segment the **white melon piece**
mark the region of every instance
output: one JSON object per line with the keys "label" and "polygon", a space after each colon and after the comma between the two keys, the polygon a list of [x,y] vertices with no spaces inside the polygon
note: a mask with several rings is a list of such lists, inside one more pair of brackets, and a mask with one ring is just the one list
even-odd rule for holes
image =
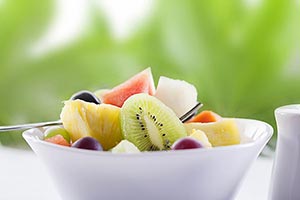
{"label": "white melon piece", "polygon": [[159,80],[156,92],[154,96],[157,98],[174,111],[178,117],[180,117],[190,110],[192,108],[197,104],[197,91],[195,87],[193,85],[182,80],[177,80],[161,76]]}
{"label": "white melon piece", "polygon": [[191,137],[199,141],[200,141],[201,144],[206,148],[211,148],[212,146],[213,145],[209,142],[208,138],[204,132],[200,130],[192,129],[192,134],[188,136]]}
{"label": "white melon piece", "polygon": [[132,143],[127,140],[122,140],[122,141],[110,151],[113,153],[138,153],[140,152],[138,148]]}

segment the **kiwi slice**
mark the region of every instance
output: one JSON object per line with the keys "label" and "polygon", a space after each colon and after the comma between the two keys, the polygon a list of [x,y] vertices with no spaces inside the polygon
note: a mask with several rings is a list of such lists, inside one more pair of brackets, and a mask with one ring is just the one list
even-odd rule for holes
{"label": "kiwi slice", "polygon": [[182,123],[176,115],[173,110],[168,107],[156,98],[147,94],[136,94],[127,99],[121,109],[121,125],[122,131],[124,138],[131,142],[135,145],[142,151],[168,150],[177,139],[187,136],[186,131]]}

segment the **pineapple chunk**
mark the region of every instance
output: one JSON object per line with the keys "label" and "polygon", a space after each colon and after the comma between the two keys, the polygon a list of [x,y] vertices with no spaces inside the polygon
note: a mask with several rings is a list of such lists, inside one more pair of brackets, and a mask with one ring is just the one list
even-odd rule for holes
{"label": "pineapple chunk", "polygon": [[199,130],[193,129],[191,134],[188,136],[191,137],[199,141],[200,141],[201,144],[206,148],[211,148],[212,146],[212,145],[209,141],[206,135],[203,131]]}
{"label": "pineapple chunk", "polygon": [[229,145],[240,144],[240,136],[238,128],[236,123],[234,119],[224,119],[219,121],[210,123],[185,123],[184,125],[189,135],[191,135],[193,131],[193,129],[200,130],[204,132],[208,138],[209,142],[211,143],[213,147],[218,146],[225,146]]}
{"label": "pineapple chunk", "polygon": [[99,141],[102,146],[104,150],[108,150],[116,145],[123,139],[121,131],[120,122],[120,108],[112,105],[104,104],[97,105],[92,103],[88,103],[80,100],[73,101],[66,101],[61,113],[61,119],[63,123],[64,128],[68,131],[73,142],[83,137],[88,136],[93,137]]}

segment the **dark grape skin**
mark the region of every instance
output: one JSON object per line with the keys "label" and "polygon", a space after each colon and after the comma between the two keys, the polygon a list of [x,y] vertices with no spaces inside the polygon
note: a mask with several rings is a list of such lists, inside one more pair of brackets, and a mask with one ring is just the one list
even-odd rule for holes
{"label": "dark grape skin", "polygon": [[172,145],[171,149],[173,150],[177,150],[192,149],[203,148],[203,146],[200,142],[195,139],[187,137],[183,138],[182,138],[178,140]]}
{"label": "dark grape skin", "polygon": [[71,145],[73,146],[72,147],[76,148],[92,150],[101,151],[103,151],[103,149],[100,143],[95,139],[91,137],[84,137],[79,139]]}

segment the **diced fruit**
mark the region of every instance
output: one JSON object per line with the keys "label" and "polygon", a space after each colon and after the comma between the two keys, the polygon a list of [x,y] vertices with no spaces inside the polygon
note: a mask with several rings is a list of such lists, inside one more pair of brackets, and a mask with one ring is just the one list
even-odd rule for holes
{"label": "diced fruit", "polygon": [[54,135],[54,136],[47,138],[44,139],[45,141],[55,144],[66,146],[70,146],[70,143],[61,135]]}
{"label": "diced fruit", "polygon": [[131,142],[135,145],[142,151],[165,150],[170,149],[171,145],[178,139],[187,136],[185,129],[182,123],[172,110],[156,98],[152,96],[145,94],[137,94],[128,98],[121,109],[121,121],[122,131],[125,139]]}
{"label": "diced fruit", "polygon": [[84,137],[82,138],[81,138],[74,143],[73,142],[72,147],[83,149],[94,150],[98,151],[102,151],[103,150],[101,144],[95,139],[91,137]]}
{"label": "diced fruit", "polygon": [[63,110],[62,108],[61,118],[64,127],[69,133],[71,137],[72,141],[76,141],[82,137],[89,136],[96,138],[101,144],[104,150],[108,150],[115,146],[123,139],[121,131],[120,122],[120,108],[112,105],[104,104],[97,105],[92,103],[88,103],[80,100],[76,100],[74,101],[66,101]]}
{"label": "diced fruit", "polygon": [[69,133],[63,128],[59,126],[54,126],[49,128],[45,131],[44,136],[45,134],[44,139],[47,139],[57,135],[61,135],[69,144],[71,141]]}
{"label": "diced fruit", "polygon": [[107,92],[104,93],[101,98],[102,99],[104,103],[109,104],[116,105],[114,106],[122,107],[123,103],[131,96],[135,94],[142,93],[153,95],[155,91],[155,87],[150,67],[149,69],[148,67],[147,69],[137,74],[125,82],[117,86],[111,90]]}
{"label": "diced fruit", "polygon": [[208,139],[206,135],[203,131],[199,130],[197,130],[193,129],[192,132],[192,134],[188,136],[197,140],[206,148],[211,148],[212,146]]}
{"label": "diced fruit", "polygon": [[197,93],[196,89],[193,85],[186,82],[182,80],[176,80],[169,78],[161,76],[159,80],[155,96],[156,97],[169,107],[176,113],[177,117],[181,117],[183,115],[197,104]]}
{"label": "diced fruit", "polygon": [[172,150],[177,150],[192,149],[203,148],[203,145],[197,140],[190,137],[184,137],[186,138],[182,138],[176,141],[172,146]]}
{"label": "diced fruit", "polygon": [[122,140],[122,141],[110,151],[113,153],[136,153],[140,152],[138,148],[132,143],[127,140]]}
{"label": "diced fruit", "polygon": [[101,100],[102,103],[103,101],[103,97],[105,94],[110,92],[112,90],[108,89],[100,89],[94,92],[94,93],[96,96],[97,97]]}
{"label": "diced fruit", "polygon": [[222,146],[238,144],[240,143],[240,136],[238,128],[236,123],[234,119],[223,119],[221,120],[216,122],[210,123],[195,123],[197,122],[191,123],[185,123],[184,125],[188,133],[188,134],[192,134],[192,129],[200,130],[204,132],[208,138],[209,142],[211,143],[213,147],[218,146]]}
{"label": "diced fruit", "polygon": [[199,122],[204,123],[215,122],[222,119],[222,117],[215,113],[211,111],[202,111],[190,120],[187,122]]}

